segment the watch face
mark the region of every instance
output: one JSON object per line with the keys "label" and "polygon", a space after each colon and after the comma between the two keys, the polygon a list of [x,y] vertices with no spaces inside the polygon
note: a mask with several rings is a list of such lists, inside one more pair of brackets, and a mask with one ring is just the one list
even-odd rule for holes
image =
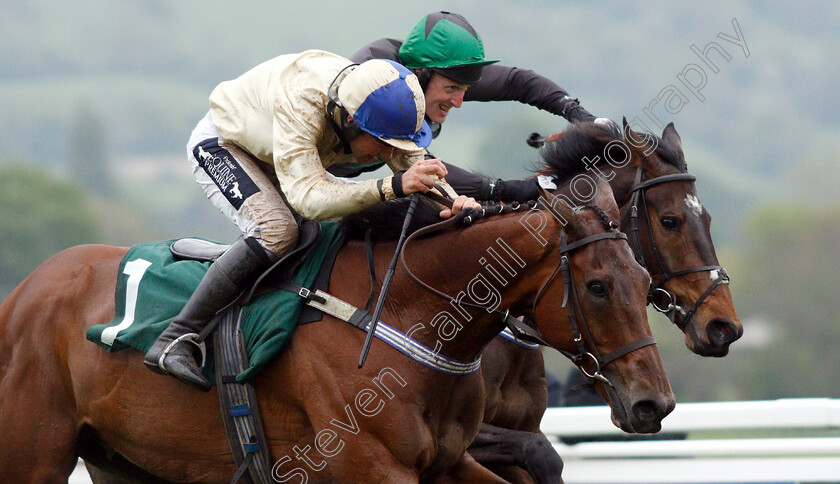
{"label": "watch face", "polygon": [[544,189],[551,191],[557,190],[556,178],[546,175],[538,175],[537,178],[539,185]]}

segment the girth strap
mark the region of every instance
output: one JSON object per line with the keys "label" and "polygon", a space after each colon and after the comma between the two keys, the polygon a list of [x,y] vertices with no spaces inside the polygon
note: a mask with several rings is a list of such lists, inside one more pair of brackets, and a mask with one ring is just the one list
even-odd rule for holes
{"label": "girth strap", "polygon": [[307,302],[311,300],[324,304],[326,301],[323,297],[318,295],[314,292],[307,288],[298,285],[291,282],[285,282],[277,285],[276,288],[295,293],[302,298]]}
{"label": "girth strap", "polygon": [[248,368],[248,356],[241,330],[241,307],[235,306],[220,317],[219,327],[214,336],[216,382],[223,421],[229,444],[238,467],[231,484],[236,483],[243,479],[248,484],[267,484],[271,482],[271,461],[255,390],[251,383],[237,383],[236,375]]}

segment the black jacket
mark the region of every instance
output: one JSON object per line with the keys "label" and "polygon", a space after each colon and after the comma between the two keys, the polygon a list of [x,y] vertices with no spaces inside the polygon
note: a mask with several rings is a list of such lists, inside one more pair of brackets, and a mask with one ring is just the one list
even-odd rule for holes
{"label": "black jacket", "polygon": [[[466,91],[463,101],[516,101],[527,104],[563,117],[571,122],[592,121],[595,117],[580,106],[576,99],[572,99],[564,89],[549,79],[530,70],[494,64],[483,67],[481,79]],[[448,171],[446,180],[458,194],[471,196],[479,200],[506,201],[524,201],[536,199],[538,195],[538,187],[536,179],[517,180],[494,180],[445,163]],[[401,63],[398,54],[402,41],[395,39],[385,38],[371,42],[354,53],[350,58],[353,62],[361,63],[374,58],[387,59]],[[329,166],[328,171],[337,176],[351,177],[377,168],[382,165],[372,166],[361,166],[350,164]],[[435,137],[440,133],[440,125],[431,126]]]}

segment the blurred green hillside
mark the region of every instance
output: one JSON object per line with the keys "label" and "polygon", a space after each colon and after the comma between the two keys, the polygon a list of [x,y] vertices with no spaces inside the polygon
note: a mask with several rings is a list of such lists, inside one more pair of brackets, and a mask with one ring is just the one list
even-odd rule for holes
{"label": "blurred green hillside", "polygon": [[[840,123],[835,92],[840,66],[835,60],[840,39],[840,6],[823,2],[769,5],[758,2],[711,2],[691,7],[655,1],[646,5],[538,2],[521,5],[508,0],[453,2],[444,6],[467,16],[482,35],[488,55],[509,64],[533,69],[557,81],[595,115],[642,120],[654,131],[661,131],[645,112],[646,108],[663,124],[674,121],[683,138],[691,169],[699,174],[701,192],[712,213],[724,214],[731,241],[741,241],[741,217],[759,198],[808,197],[809,193],[789,193],[784,187],[789,165],[837,152],[837,133]],[[383,2],[268,2],[130,1],[118,3],[94,0],[58,4],[46,1],[5,0],[0,25],[0,160],[20,159],[60,172],[68,171],[68,138],[79,110],[91,110],[106,125],[103,141],[116,175],[135,156],[180,155],[190,130],[208,108],[206,98],[214,86],[275,55],[318,47],[348,56],[367,41],[386,36],[401,38],[422,15],[443,6],[408,5]],[[510,177],[523,175],[535,154],[521,142],[530,132],[562,130],[564,121],[518,103],[474,103],[454,115],[433,147],[440,157],[480,171]],[[701,66],[707,77],[698,99],[676,77],[690,65]],[[671,86],[686,96],[677,114],[669,114],[657,96]],[[707,56],[719,70],[716,74],[691,51],[692,44],[700,49],[715,41],[731,58],[712,51]],[[719,36],[738,37],[732,22],[736,18],[747,50]]]}
{"label": "blurred green hillside", "polygon": [[[445,9],[464,14],[481,34],[488,56],[509,65],[533,69],[558,82],[594,114],[615,119],[641,120],[658,135],[665,123],[674,122],[682,138],[689,169],[698,175],[699,194],[714,219],[712,230],[721,262],[733,276],[732,289],[747,334],[724,360],[699,359],[682,348],[682,336],[661,322],[654,323],[670,376],[681,399],[729,399],[783,396],[839,396],[836,387],[799,376],[816,367],[828,375],[840,372],[838,359],[815,360],[840,345],[840,313],[835,303],[840,275],[837,246],[840,109],[836,86],[840,78],[840,4],[832,2],[774,3],[718,0],[696,4],[659,1],[645,3],[478,0],[422,3],[313,0],[309,2],[84,0],[65,3],[36,0],[3,0],[0,12],[0,176],[15,189],[0,196],[0,299],[41,261],[67,245],[89,242],[129,245],[140,241],[195,235],[229,241],[238,233],[204,198],[185,165],[184,145],[196,122],[206,113],[212,87],[276,55],[316,48],[348,56],[365,43],[381,37],[403,38],[417,20],[430,11]],[[469,103],[452,115],[431,150],[443,159],[489,175],[509,178],[527,176],[537,153],[523,143],[528,133],[562,131],[566,121],[517,103]],[[707,54],[717,73],[693,52],[692,45],[703,51],[713,41],[721,49]],[[680,75],[702,87],[694,94],[679,80]],[[568,366],[551,356],[552,367],[562,374]],[[789,362],[773,360],[777,354],[792,355]],[[734,43],[738,25],[743,46]],[[784,345],[801,348],[791,354]]]}

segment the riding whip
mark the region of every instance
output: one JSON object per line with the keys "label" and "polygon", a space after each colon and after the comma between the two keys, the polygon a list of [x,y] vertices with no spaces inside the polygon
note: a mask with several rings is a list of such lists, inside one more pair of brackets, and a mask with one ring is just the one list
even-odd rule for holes
{"label": "riding whip", "polygon": [[379,319],[394,273],[400,251],[405,240],[408,229],[419,199],[418,193],[413,193],[410,197],[410,204],[405,217],[401,233],[397,243],[396,250],[385,276],[375,308],[369,325],[368,332],[362,350],[358,364],[358,368],[362,368],[366,360]]}

